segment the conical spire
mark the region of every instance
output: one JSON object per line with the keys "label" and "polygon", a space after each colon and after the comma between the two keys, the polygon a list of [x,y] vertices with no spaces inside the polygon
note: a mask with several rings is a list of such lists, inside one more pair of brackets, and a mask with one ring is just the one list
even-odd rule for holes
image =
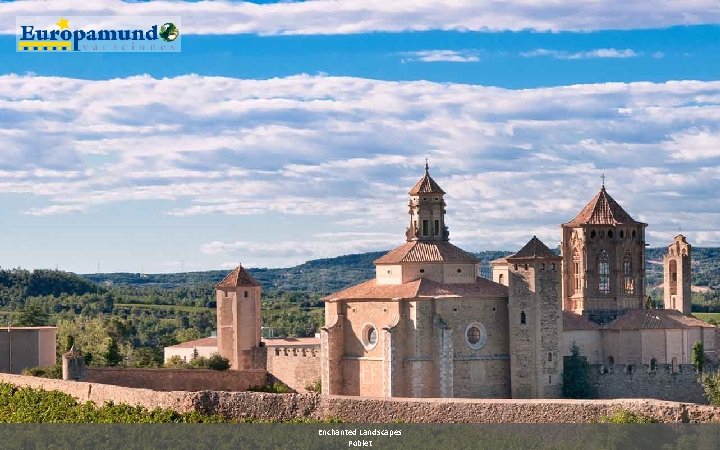
{"label": "conical spire", "polygon": [[250,273],[240,264],[240,265],[226,276],[216,287],[219,288],[232,288],[242,286],[261,286]]}

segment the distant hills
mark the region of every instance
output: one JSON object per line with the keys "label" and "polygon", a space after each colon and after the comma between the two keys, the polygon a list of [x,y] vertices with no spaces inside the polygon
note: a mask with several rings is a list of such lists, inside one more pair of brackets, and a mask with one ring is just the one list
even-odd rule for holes
{"label": "distant hills", "polygon": [[[250,273],[267,289],[283,291],[299,291],[325,295],[374,277],[375,273],[373,261],[381,256],[384,252],[369,252],[308,261],[295,267],[270,269],[260,268],[249,268]],[[98,284],[124,285],[169,288],[196,284],[218,283],[230,270],[213,270],[211,271],[162,274],[116,273],[86,274],[81,277]],[[720,289],[720,248],[699,248],[693,248],[693,269],[694,285]],[[662,283],[662,257],[666,248],[646,248],[647,287],[653,288]],[[484,251],[473,254],[481,260],[481,274],[486,277],[490,277],[490,261],[512,253],[508,251]]]}

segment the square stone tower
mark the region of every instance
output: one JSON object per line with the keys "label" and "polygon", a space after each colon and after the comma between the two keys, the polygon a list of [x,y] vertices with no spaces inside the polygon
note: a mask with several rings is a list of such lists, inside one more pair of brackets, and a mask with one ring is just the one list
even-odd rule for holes
{"label": "square stone tower", "polygon": [[534,236],[518,253],[507,257],[509,298],[508,303],[511,376],[511,388],[512,398],[561,398],[563,365],[561,348],[562,334],[561,259]]}
{"label": "square stone tower", "polygon": [[644,285],[645,249],[645,229],[647,224],[635,220],[607,193],[604,183],[601,189],[573,220],[562,225],[563,290],[564,310],[584,315],[598,323],[606,323],[614,319],[628,309],[639,309],[644,307],[645,301]]}
{"label": "square stone tower", "polygon": [[681,234],[674,237],[673,243],[668,246],[668,253],[664,255],[663,259],[664,275],[664,309],[675,309],[686,315],[691,315],[691,285],[692,281],[691,266],[691,246],[687,241],[685,236]]}
{"label": "square stone tower", "polygon": [[260,357],[261,329],[261,288],[259,283],[240,265],[216,286],[217,312],[218,350],[220,355],[230,360],[231,370],[265,369]]}

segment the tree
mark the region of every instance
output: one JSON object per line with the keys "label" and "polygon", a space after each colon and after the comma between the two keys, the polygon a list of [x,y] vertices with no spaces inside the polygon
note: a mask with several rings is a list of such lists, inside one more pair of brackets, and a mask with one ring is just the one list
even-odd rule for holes
{"label": "tree", "polygon": [[23,309],[22,309],[16,322],[17,326],[46,326],[49,322],[49,315],[44,311],[40,305],[34,302],[28,302]]}
{"label": "tree", "polygon": [[711,405],[720,406],[720,372],[716,372],[712,373],[706,374],[702,374],[700,380],[703,386],[705,394],[708,400]]}
{"label": "tree", "polygon": [[563,395],[568,398],[585,399],[595,397],[595,392],[593,387],[589,381],[589,365],[586,357],[580,355],[580,349],[574,341],[571,348],[571,356],[565,358],[564,364],[563,383]]}
{"label": "tree", "polygon": [[704,368],[705,360],[704,346],[702,341],[696,341],[692,349],[692,362],[697,368],[698,372],[702,373]]}
{"label": "tree", "polygon": [[109,366],[116,366],[122,361],[122,357],[120,353],[117,341],[115,338],[111,338],[111,340],[106,356],[106,361]]}

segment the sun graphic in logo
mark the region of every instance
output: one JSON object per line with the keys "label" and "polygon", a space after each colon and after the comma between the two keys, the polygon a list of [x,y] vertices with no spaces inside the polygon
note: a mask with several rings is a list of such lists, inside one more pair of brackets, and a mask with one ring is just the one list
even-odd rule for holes
{"label": "sun graphic in logo", "polygon": [[167,42],[174,41],[179,35],[179,29],[172,23],[164,23],[160,28],[159,34],[162,39]]}

